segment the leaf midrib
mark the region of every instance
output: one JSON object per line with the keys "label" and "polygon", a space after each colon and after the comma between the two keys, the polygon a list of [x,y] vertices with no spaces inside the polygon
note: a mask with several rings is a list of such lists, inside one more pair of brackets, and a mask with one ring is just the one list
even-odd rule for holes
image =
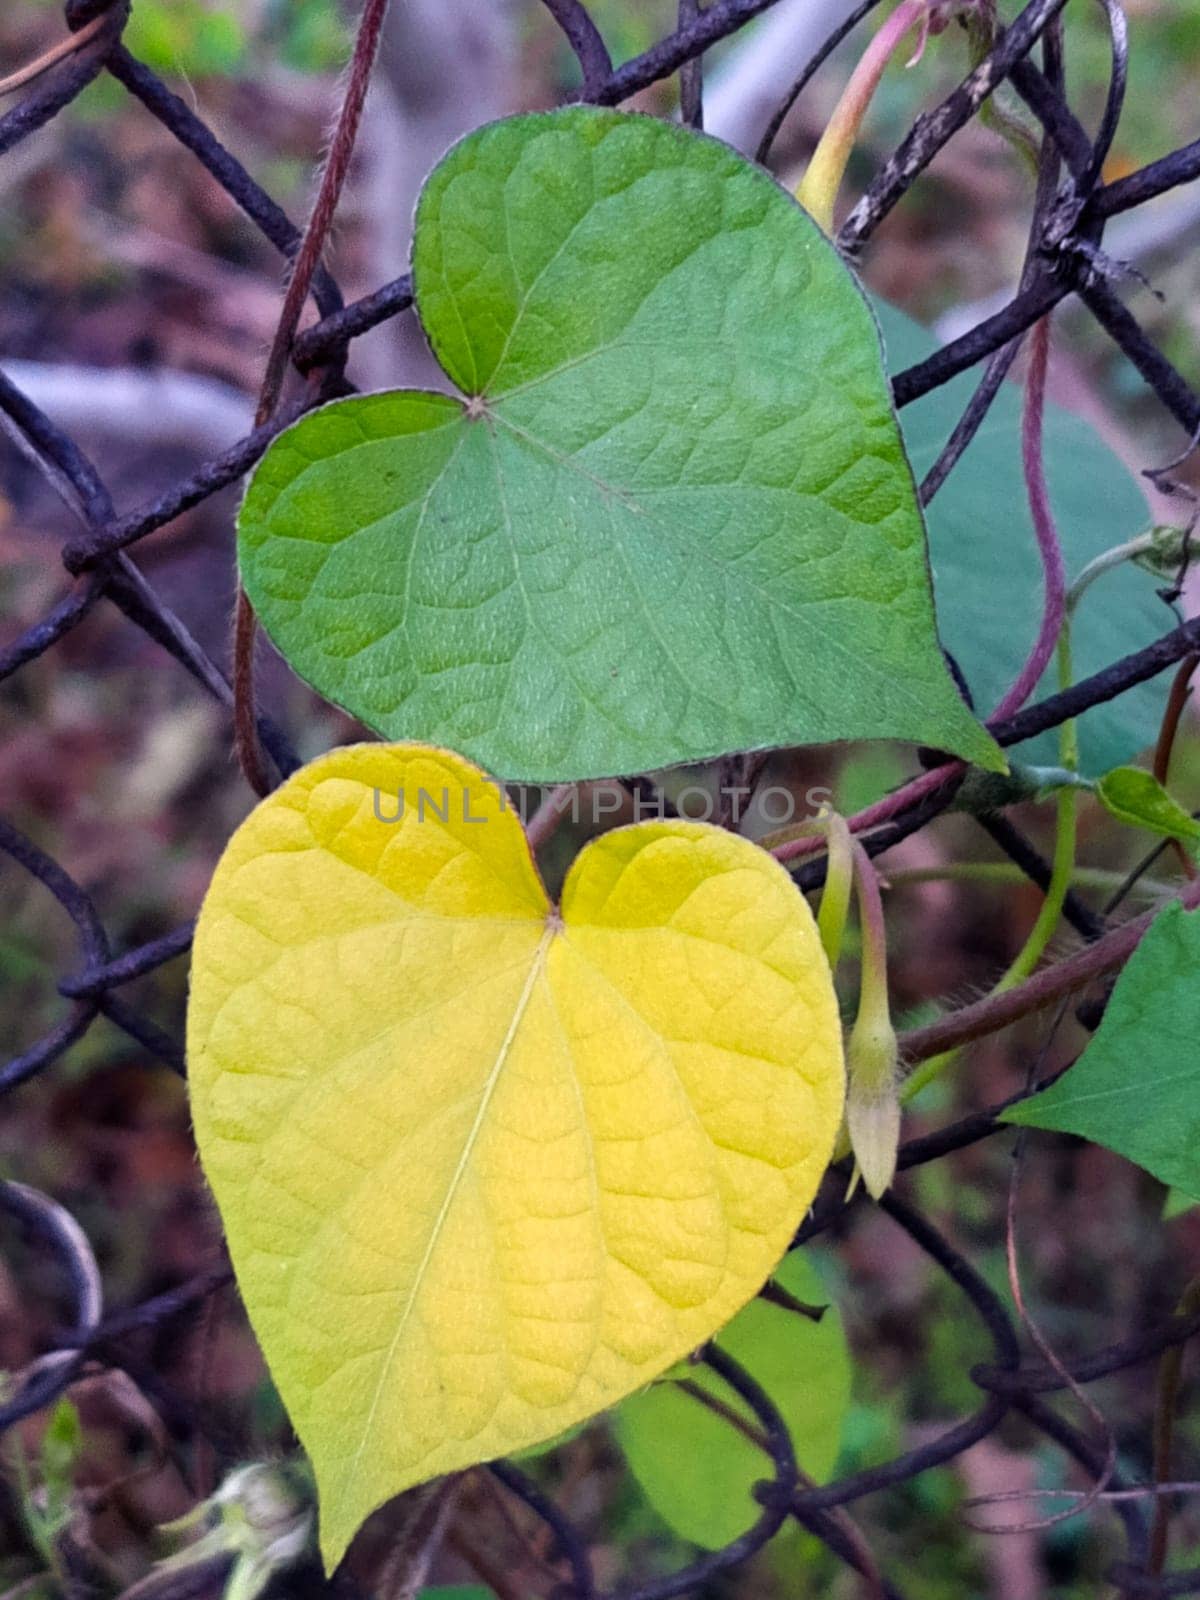
{"label": "leaf midrib", "polygon": [[548,922],[534,956],[507,1030],[484,1085],[476,1115],[438,1213],[431,1228],[427,1247],[415,1273],[408,1297],[382,1364],[358,1448],[350,1464],[343,1494],[349,1495],[362,1460],[396,1354],[412,1313],[450,1211],[483,1128],[492,1098],[539,979],[543,974],[549,949],[557,930],[556,922]]}

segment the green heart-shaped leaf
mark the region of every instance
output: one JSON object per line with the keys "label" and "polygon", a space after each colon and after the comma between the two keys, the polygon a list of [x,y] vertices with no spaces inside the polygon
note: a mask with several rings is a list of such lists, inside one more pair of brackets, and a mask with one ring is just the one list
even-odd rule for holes
{"label": "green heart-shaped leaf", "polygon": [[742,748],[876,736],[927,742],[994,767],[1003,760],[953,688],[937,642],[921,517],[891,404],[875,322],[853,278],[810,218],[762,171],[719,143],[658,120],[582,107],[494,123],[456,145],[427,181],[417,214],[412,272],[418,309],[437,358],[467,399],[410,390],[339,401],[307,417],[277,440],[257,470],[239,518],[242,580],[270,635],[300,675],[384,735],[450,742],[507,779],[558,780],[646,770]]}

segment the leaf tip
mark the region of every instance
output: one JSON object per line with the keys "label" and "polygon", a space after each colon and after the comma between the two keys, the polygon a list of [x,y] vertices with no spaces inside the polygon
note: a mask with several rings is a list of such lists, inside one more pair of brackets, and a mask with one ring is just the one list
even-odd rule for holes
{"label": "leaf tip", "polygon": [[974,764],[989,772],[1002,776],[1008,776],[1011,770],[1009,761],[1004,751],[982,724],[976,724],[976,734],[970,749],[970,758]]}

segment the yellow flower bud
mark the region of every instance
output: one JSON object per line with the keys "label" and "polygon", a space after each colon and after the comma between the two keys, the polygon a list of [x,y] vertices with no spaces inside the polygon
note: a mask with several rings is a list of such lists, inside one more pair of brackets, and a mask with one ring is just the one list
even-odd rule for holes
{"label": "yellow flower bud", "polygon": [[874,1200],[879,1198],[890,1185],[894,1176],[900,1129],[897,1064],[898,1058],[896,1035],[886,1014],[881,1017],[860,1015],[851,1032],[847,1050],[848,1088],[846,1119],[850,1142],[866,1188]]}

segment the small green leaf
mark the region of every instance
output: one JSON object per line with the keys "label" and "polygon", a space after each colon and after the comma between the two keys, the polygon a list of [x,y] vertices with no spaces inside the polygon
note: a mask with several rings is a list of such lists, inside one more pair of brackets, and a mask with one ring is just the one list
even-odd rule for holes
{"label": "small green leaf", "polygon": [[1169,1221],[1194,1209],[1199,1202],[1196,1198],[1174,1188],[1169,1190],[1165,1198],[1162,1215],[1163,1221]]}
{"label": "small green leaf", "polygon": [[1003,771],[1003,758],[955,690],[937,641],[921,517],[884,375],[877,326],[854,278],[813,222],[767,174],[720,143],[659,119],[579,107],[499,122],[467,136],[430,175],[417,208],[413,260],[415,303],[434,352],[461,395],[405,391],[343,399],[308,416],[277,439],[254,475],[238,522],[242,580],[267,630],[298,674],[386,736],[447,742],[508,780],[553,781],[643,771],[741,749],[875,737],[925,742]]}
{"label": "small green leaf", "polygon": [[1200,823],[1176,802],[1153,775],[1141,768],[1126,766],[1117,768],[1104,775],[1095,786],[1095,792],[1109,813],[1117,820],[1165,837],[1182,840],[1200,840]]}
{"label": "small green leaf", "polygon": [[63,1396],[52,1410],[41,1444],[41,1464],[46,1486],[66,1492],[70,1488],[71,1478],[82,1447],[82,1426],[78,1410],[70,1400]]}
{"label": "small green leaf", "polygon": [[[1020,447],[1021,391],[1005,383],[971,445],[926,512],[941,638],[961,669],[981,715],[986,716],[1013,681],[1036,635],[1040,610],[1041,570],[1022,477]],[[1093,428],[1051,403],[1045,410],[1045,452],[1048,483],[1069,577],[1074,577],[1093,557],[1144,530],[1151,518],[1142,489]],[[1105,574],[1081,605],[1072,627],[1074,666],[1078,678],[1097,672],[1121,655],[1141,648],[1175,625],[1149,577],[1126,564]],[[1161,709],[1162,687],[1153,680],[1087,712],[1078,720],[1082,769],[1091,775],[1129,760],[1153,742]],[[956,425],[979,377],[971,371],[905,407],[900,414],[905,443],[919,479],[929,470]],[[890,305],[876,305],[893,374],[929,355],[937,345],[928,332]],[[1055,762],[1058,736],[1052,731],[1015,748],[1013,754],[1024,762]],[[1054,693],[1056,683],[1052,666],[1038,694]]]}
{"label": "small green leaf", "polygon": [[[631,1469],[650,1502],[677,1535],[705,1548],[719,1548],[750,1527],[761,1509],[751,1492],[753,1484],[771,1476],[770,1460],[729,1422],[670,1381],[663,1381],[623,1402],[613,1415],[615,1433]],[[823,1481],[835,1466],[850,1395],[851,1361],[839,1315],[833,1307],[817,1322],[759,1298],[743,1308],[716,1341],[763,1386],[788,1423],[801,1467],[812,1477]],[[785,1259],[774,1276],[784,1289],[805,1302],[824,1302],[824,1286],[802,1251],[794,1251]],[[706,1366],[688,1365],[683,1375],[755,1425],[752,1413]]]}
{"label": "small green leaf", "polygon": [[1187,1194],[1200,1199],[1200,1053],[1195,1044],[1200,1035],[1200,911],[1186,912],[1177,902],[1163,910],[1139,945],[1117,983],[1099,1030],[1077,1063],[1047,1091],[1011,1108],[1003,1117],[1008,1122],[1076,1134],[1112,1149]]}

